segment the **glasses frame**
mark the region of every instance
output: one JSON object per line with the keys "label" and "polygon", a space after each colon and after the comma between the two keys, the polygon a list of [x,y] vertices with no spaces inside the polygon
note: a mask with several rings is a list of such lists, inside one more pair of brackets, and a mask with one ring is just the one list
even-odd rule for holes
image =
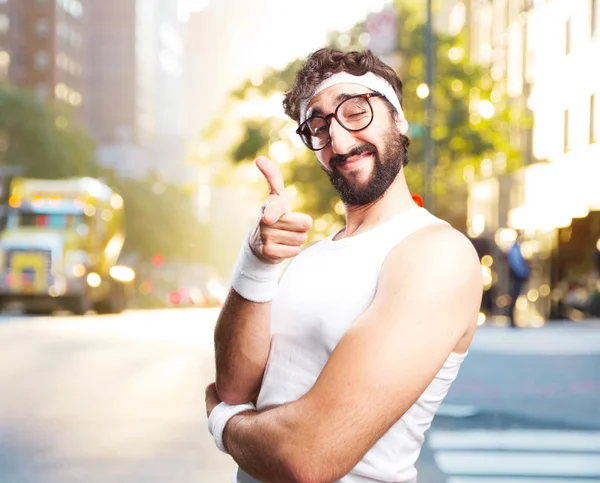
{"label": "glasses frame", "polygon": [[[323,116],[323,115],[312,116],[301,123],[295,132],[299,135],[304,144],[312,151],[319,151],[325,148],[331,144],[331,134],[329,134],[329,139],[325,145],[316,149],[310,146],[305,140],[301,133],[304,127],[306,127],[308,122],[313,120],[319,118],[324,120],[329,130],[331,126],[331,119],[335,118],[339,125],[349,132],[358,132],[367,128],[373,122],[374,116],[374,111],[369,99],[375,97],[385,97],[385,95],[379,92],[371,92],[369,93],[360,94],[349,97],[340,102],[336,108],[332,113]],[[349,129],[339,120],[337,113],[341,106],[346,102],[358,98],[365,99],[371,111],[371,119],[365,126],[359,129]]]}

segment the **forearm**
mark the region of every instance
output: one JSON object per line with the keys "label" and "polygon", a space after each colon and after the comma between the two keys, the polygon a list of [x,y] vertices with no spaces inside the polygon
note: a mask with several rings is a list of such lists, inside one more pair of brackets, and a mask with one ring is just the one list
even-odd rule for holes
{"label": "forearm", "polygon": [[225,428],[223,439],[228,452],[243,470],[263,483],[293,483],[305,481],[302,474],[303,466],[303,451],[297,443],[301,436],[298,432],[298,427],[290,413],[293,409],[289,404],[265,411],[241,413],[230,419]]}
{"label": "forearm", "polygon": [[219,395],[222,400],[230,404],[238,404],[250,401],[257,396],[270,350],[270,316],[271,302],[257,303],[248,301],[239,295],[232,289],[220,313],[215,330],[216,387]]}

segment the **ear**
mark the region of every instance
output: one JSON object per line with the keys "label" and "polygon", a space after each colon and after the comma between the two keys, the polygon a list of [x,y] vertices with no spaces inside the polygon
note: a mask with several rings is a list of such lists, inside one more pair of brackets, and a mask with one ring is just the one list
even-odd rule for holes
{"label": "ear", "polygon": [[406,135],[407,134],[409,125],[407,120],[403,117],[401,117],[398,111],[394,112],[394,120],[396,124],[402,135]]}

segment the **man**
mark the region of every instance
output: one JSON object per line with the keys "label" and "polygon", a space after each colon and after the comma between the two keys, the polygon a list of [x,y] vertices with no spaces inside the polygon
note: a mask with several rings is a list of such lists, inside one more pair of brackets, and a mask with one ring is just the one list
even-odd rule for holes
{"label": "man", "polygon": [[511,298],[509,306],[509,320],[511,327],[517,328],[515,313],[516,304],[526,282],[531,274],[531,270],[521,251],[521,244],[523,237],[523,233],[518,231],[516,240],[509,250],[508,255],[508,260],[511,289]]}
{"label": "man", "polygon": [[[232,288],[215,329],[216,383],[207,386],[206,399],[209,428],[219,448],[230,454],[239,465],[233,482],[416,482],[415,464],[425,432],[456,374],[474,334],[482,295],[482,281],[478,257],[471,243],[463,235],[415,204],[407,187],[402,167],[407,163],[408,125],[401,108],[402,83],[393,70],[371,54],[321,49],[310,56],[284,99],[285,112],[300,124],[297,132],[312,151],[347,208],[345,229],[301,251],[312,222],[307,215],[291,212],[277,164],[262,156],[255,161],[271,189],[260,220],[244,242],[233,273]],[[279,281],[279,263],[292,257],[292,261]]]}

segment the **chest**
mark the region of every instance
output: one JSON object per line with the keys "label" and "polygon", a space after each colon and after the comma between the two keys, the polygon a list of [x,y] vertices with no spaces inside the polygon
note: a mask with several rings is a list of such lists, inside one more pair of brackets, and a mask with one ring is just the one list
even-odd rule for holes
{"label": "chest", "polygon": [[373,300],[375,294],[382,261],[380,256],[349,249],[329,252],[317,253],[297,259],[290,266],[280,282],[277,295],[272,306],[271,328],[272,334],[290,336],[297,340],[302,340],[309,344],[325,345],[330,352],[358,317],[366,310]]}

